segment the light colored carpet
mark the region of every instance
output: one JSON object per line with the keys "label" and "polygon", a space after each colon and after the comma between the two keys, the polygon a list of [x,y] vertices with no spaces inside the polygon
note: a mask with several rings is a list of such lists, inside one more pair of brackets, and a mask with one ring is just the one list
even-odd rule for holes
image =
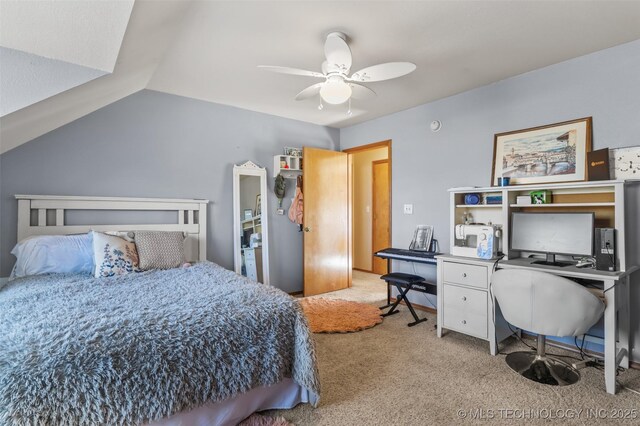
{"label": "light colored carpet", "polygon": [[319,298],[308,298],[300,300],[301,305],[306,316],[312,333],[343,333],[359,331],[373,327],[382,322],[381,312],[378,307],[358,302],[342,300]]}
{"label": "light colored carpet", "polygon": [[[383,425],[515,424],[518,416],[528,415],[526,423],[537,424],[552,422],[558,424],[638,424],[638,413],[634,420],[620,421],[613,419],[616,410],[640,410],[640,396],[623,389],[615,396],[605,393],[603,372],[593,368],[581,369],[582,380],[578,384],[567,387],[554,387],[537,384],[519,376],[507,367],[504,355],[490,356],[487,342],[451,332],[440,339],[435,334],[435,315],[423,312],[430,320],[413,327],[406,327],[411,317],[406,307],[400,307],[401,313],[386,318],[382,324],[362,332],[347,334],[313,334],[317,347],[322,393],[320,406],[314,409],[308,405],[301,405],[291,410],[276,411],[269,414],[282,416],[297,425]],[[640,390],[640,370],[627,370],[619,375],[618,381],[629,387]],[[525,348],[514,339],[510,339],[504,353]],[[470,409],[484,416],[483,420],[471,419]],[[551,347],[549,352],[571,354]],[[587,413],[589,409],[601,410],[598,415]],[[462,410],[468,417],[464,419],[459,417],[458,410]]]}
{"label": "light colored carpet", "polygon": [[386,303],[387,291],[386,283],[380,279],[379,275],[353,270],[352,287],[346,289],[309,297],[310,298],[318,298],[337,299],[368,303],[377,303],[384,300]]}

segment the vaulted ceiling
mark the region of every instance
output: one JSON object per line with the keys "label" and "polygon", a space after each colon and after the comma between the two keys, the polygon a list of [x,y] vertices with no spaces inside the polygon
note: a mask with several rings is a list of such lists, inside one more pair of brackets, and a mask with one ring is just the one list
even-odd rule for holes
{"label": "vaulted ceiling", "polygon": [[[0,152],[6,151],[144,88],[165,92],[334,127],[342,127],[398,111],[622,43],[640,39],[640,1],[287,1],[264,1],[112,0],[78,2],[61,0],[28,2],[4,0],[0,1],[0,81],[2,113],[0,120]],[[354,59],[353,70],[383,62],[408,61],[417,64],[417,70],[406,77],[368,85],[379,94],[374,100],[353,102],[353,116],[347,116],[345,105],[317,109],[317,99],[294,101],[297,92],[318,81],[307,77],[267,73],[258,69],[257,65],[281,65],[318,71],[323,60],[323,45],[326,34],[334,29],[346,33]],[[5,97],[19,100],[8,111],[4,113]]]}

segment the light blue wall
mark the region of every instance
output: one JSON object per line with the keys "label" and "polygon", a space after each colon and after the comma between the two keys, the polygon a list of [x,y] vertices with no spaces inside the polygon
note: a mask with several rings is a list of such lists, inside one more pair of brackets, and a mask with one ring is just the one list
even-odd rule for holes
{"label": "light blue wall", "polygon": [[[640,145],[640,40],[518,76],[490,85],[341,130],[336,130],[225,106],[149,91],[142,91],[8,152],[0,156],[0,276],[7,275],[14,261],[8,252],[15,242],[16,204],[12,197],[16,193],[207,198],[211,200],[210,213],[209,258],[227,267],[232,267],[231,165],[251,159],[265,165],[272,177],[272,155],[280,152],[283,146],[309,146],[342,149],[388,139],[393,139],[393,246],[407,246],[416,224],[433,224],[443,252],[448,250],[448,187],[468,185],[488,185],[490,180],[493,139],[495,133],[589,116],[593,117],[594,148]],[[273,215],[276,199],[271,194],[271,264],[272,282],[287,291],[299,291],[302,285],[301,236],[285,217]],[[640,286],[636,285],[632,292],[632,324],[639,324]],[[440,119],[444,127],[437,134],[429,131],[429,122]],[[404,203],[414,203],[414,215],[402,215]],[[634,341],[640,343],[640,330],[636,328]]]}
{"label": "light blue wall", "polygon": [[[435,225],[435,237],[439,239],[441,251],[449,251],[449,231],[448,188],[460,186],[490,186],[494,134],[589,116],[593,116],[593,149],[640,145],[640,40],[638,40],[511,78],[486,86],[340,130],[341,149],[392,139],[392,233],[393,246],[407,247],[417,224]],[[637,273],[632,291],[632,322],[635,326],[636,361],[640,359],[640,281]],[[437,134],[430,131],[429,125],[432,120],[441,120],[443,127]],[[414,215],[403,215],[401,206],[406,203],[414,203]],[[429,307],[428,302],[418,296],[416,302]],[[428,276],[433,273],[420,267],[418,272]]]}
{"label": "light blue wall", "polygon": [[[209,218],[208,258],[228,268],[233,269],[232,165],[250,160],[267,167],[269,191],[273,188],[273,155],[281,154],[284,146],[311,146],[337,150],[339,142],[338,130],[235,108],[147,90],[137,93],[7,152],[0,157],[1,180],[0,184],[1,206],[0,276],[7,276],[15,260],[9,253],[16,240],[17,203],[12,196],[18,193],[31,194],[84,195],[182,198],[205,198],[210,200]],[[271,267],[271,283],[289,292],[302,290],[302,236],[286,216],[275,215],[277,200],[270,191],[269,204]],[[290,180],[286,197],[294,197],[295,181]]]}

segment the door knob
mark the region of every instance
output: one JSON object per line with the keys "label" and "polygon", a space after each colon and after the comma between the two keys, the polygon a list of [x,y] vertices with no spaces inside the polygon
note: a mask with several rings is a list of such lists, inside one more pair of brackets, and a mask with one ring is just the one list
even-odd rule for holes
{"label": "door knob", "polygon": [[310,232],[311,230],[311,228],[309,227],[305,227],[304,230],[304,232]]}

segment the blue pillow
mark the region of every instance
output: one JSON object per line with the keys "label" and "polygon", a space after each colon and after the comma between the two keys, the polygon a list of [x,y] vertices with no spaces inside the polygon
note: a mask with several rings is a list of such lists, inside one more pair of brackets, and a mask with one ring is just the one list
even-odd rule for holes
{"label": "blue pillow", "polygon": [[37,236],[28,238],[18,243],[10,253],[18,258],[11,277],[19,277],[52,273],[64,273],[93,274],[93,250],[91,233],[86,234],[49,236]]}

